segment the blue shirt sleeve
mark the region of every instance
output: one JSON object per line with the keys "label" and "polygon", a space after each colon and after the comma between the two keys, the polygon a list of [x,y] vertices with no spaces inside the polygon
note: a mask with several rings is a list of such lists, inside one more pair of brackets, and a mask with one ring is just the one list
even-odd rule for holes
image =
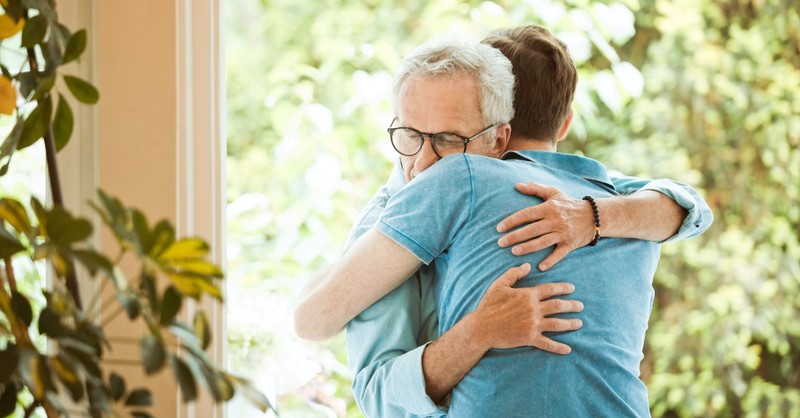
{"label": "blue shirt sleeve", "polygon": [[688,212],[678,232],[663,242],[678,241],[700,235],[707,230],[713,221],[713,214],[709,206],[696,190],[687,184],[667,179],[649,180],[626,176],[620,176],[610,178],[616,189],[621,195],[630,194],[642,190],[653,190],[661,193],[673,200]]}
{"label": "blue shirt sleeve", "polygon": [[[437,407],[426,394],[421,357],[427,342],[435,338],[438,325],[432,288],[433,270],[424,267],[402,285],[368,308],[348,324],[346,332],[348,363],[354,374],[352,387],[357,403],[366,417],[394,417],[443,416],[447,413],[443,408]],[[376,223],[390,198],[405,185],[402,169],[397,163],[388,182],[373,197],[352,229],[346,248]]]}

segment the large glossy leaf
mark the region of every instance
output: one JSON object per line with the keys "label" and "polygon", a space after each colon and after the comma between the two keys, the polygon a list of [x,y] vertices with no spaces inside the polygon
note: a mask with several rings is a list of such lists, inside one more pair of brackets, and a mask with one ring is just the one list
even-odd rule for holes
{"label": "large glossy leaf", "polygon": [[17,146],[17,150],[23,149],[33,144],[45,135],[49,127],[52,111],[52,102],[49,96],[39,101],[37,106],[28,116],[25,120],[22,133]]}
{"label": "large glossy leaf", "polygon": [[21,388],[15,381],[10,381],[0,386],[0,416],[3,417],[10,416],[16,408],[17,394]]}
{"label": "large glossy leaf", "polygon": [[12,309],[17,318],[23,322],[26,327],[30,325],[32,321],[33,317],[33,313],[31,305],[26,296],[16,291],[12,291],[11,298],[11,303]]}
{"label": "large glossy leaf", "polygon": [[11,159],[19,143],[24,127],[24,120],[18,119],[14,127],[0,146],[0,176],[5,175],[9,167]]}
{"label": "large glossy leaf", "polygon": [[253,405],[263,412],[266,412],[269,408],[277,414],[277,411],[273,405],[264,394],[255,387],[252,382],[246,379],[228,374],[226,376],[236,387],[236,391],[241,394]]}
{"label": "large glossy leaf", "polygon": [[22,32],[21,46],[25,48],[31,48],[35,45],[42,42],[47,32],[48,26],[48,21],[46,17],[40,14],[29,18],[26,22]]}
{"label": "large glossy leaf", "polygon": [[59,98],[57,107],[53,121],[53,132],[56,148],[59,152],[69,142],[74,126],[74,116],[69,104],[63,95],[59,93]]}
{"label": "large glossy leaf", "polygon": [[184,274],[179,274],[167,272],[167,275],[175,287],[184,295],[199,299],[203,292],[207,293],[211,296],[219,300],[223,299],[221,291],[217,286],[213,284],[212,280],[204,276]]}
{"label": "large glossy leaf", "polygon": [[19,357],[19,353],[15,344],[9,343],[6,348],[0,351],[0,385],[4,384],[9,381],[10,378],[17,368]]}
{"label": "large glossy leaf", "polygon": [[20,252],[25,250],[25,247],[21,244],[19,240],[3,228],[0,228],[0,258],[9,258],[14,255]]}
{"label": "large glossy leaf", "polygon": [[125,381],[120,375],[115,372],[112,372],[109,378],[109,385],[111,393],[112,398],[116,401],[120,400],[124,394],[126,390],[126,386]]}
{"label": "large glossy leaf", "polygon": [[201,347],[206,350],[211,341],[211,332],[207,320],[205,313],[202,311],[197,311],[194,316],[193,321],[194,332],[198,339],[201,344]]}
{"label": "large glossy leaf", "polygon": [[152,396],[149,390],[141,388],[134,390],[130,393],[125,402],[126,406],[152,406]]}
{"label": "large glossy leaf", "polygon": [[30,349],[22,349],[20,352],[19,370],[22,380],[35,399],[39,400],[43,399],[46,391],[54,389],[46,359],[46,358],[34,350]]}
{"label": "large glossy leaf", "polygon": [[208,254],[209,248],[207,243],[201,239],[197,238],[184,238],[175,242],[162,253],[158,259],[162,262],[168,262],[176,260],[198,259],[203,258]]}
{"label": "large glossy leaf", "polygon": [[195,380],[188,366],[181,359],[174,355],[172,355],[169,360],[172,367],[173,373],[180,386],[183,402],[189,402],[195,400],[197,396],[197,390]]}
{"label": "large glossy leaf", "polygon": [[55,206],[48,214],[47,232],[50,239],[54,244],[63,247],[68,247],[74,242],[84,240],[91,236],[92,228],[91,224],[86,219],[73,217],[72,215],[60,206]]}
{"label": "large glossy leaf", "polygon": [[166,350],[163,342],[150,334],[141,339],[141,355],[146,374],[153,374],[162,368],[165,362],[166,356]]}
{"label": "large glossy leaf", "polygon": [[29,235],[29,236],[33,234],[33,229],[26,210],[20,202],[16,200],[6,198],[2,198],[0,201],[0,218],[21,234]]}
{"label": "large glossy leaf", "polygon": [[175,317],[180,310],[182,303],[182,295],[172,286],[170,286],[165,290],[160,311],[160,325],[166,325],[171,324]]}
{"label": "large glossy leaf", "polygon": [[137,318],[141,311],[141,303],[136,295],[126,291],[122,291],[117,293],[117,298],[119,302],[123,307],[128,315],[129,319],[133,320]]}
{"label": "large glossy leaf", "polygon": [[59,379],[67,389],[69,391],[71,399],[76,402],[82,398],[84,394],[84,385],[76,368],[76,364],[71,363],[70,358],[59,352],[59,355],[50,358],[50,365],[55,372]]}
{"label": "large glossy leaf", "polygon": [[77,77],[65,75],[64,80],[68,88],[76,99],[82,103],[91,104],[95,104],[99,99],[99,92],[93,85],[88,82]]}
{"label": "large glossy leaf", "polygon": [[102,271],[110,277],[113,277],[114,273],[113,269],[114,267],[111,261],[106,258],[103,254],[93,250],[73,250],[72,254],[75,260],[79,261],[90,273],[93,277],[97,272]]}
{"label": "large glossy leaf", "polygon": [[65,48],[62,63],[65,64],[79,58],[86,48],[87,42],[87,33],[85,29],[81,29],[73,34],[69,39]]}

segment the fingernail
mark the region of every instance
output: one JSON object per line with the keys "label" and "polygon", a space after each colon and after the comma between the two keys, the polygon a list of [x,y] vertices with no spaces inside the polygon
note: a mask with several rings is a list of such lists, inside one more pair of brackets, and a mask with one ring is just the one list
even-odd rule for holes
{"label": "fingernail", "polygon": [[497,225],[497,231],[503,233],[501,232],[505,232],[505,224],[503,223],[501,223]]}
{"label": "fingernail", "polygon": [[550,267],[549,265],[545,263],[541,263],[539,266],[540,271],[544,271],[548,269]]}
{"label": "fingernail", "polygon": [[522,253],[522,249],[519,247],[513,247],[512,249],[512,253],[515,255],[521,255]]}
{"label": "fingernail", "polygon": [[498,245],[501,247],[506,247],[507,245],[507,239],[505,237],[498,239]]}
{"label": "fingernail", "polygon": [[[580,311],[582,311],[584,308],[584,304],[582,302],[578,302]],[[579,321],[581,324],[582,326],[582,322],[580,322],[580,320]]]}
{"label": "fingernail", "polygon": [[579,327],[582,327],[583,326],[583,322],[582,321],[578,319],[577,322]]}
{"label": "fingernail", "polygon": [[529,263],[523,263],[520,267],[527,270],[530,270],[531,266]]}

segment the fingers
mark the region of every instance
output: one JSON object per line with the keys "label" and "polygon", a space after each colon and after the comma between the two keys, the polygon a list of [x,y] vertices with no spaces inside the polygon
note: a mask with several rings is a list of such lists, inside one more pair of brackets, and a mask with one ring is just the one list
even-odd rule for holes
{"label": "fingers", "polygon": [[[564,258],[568,254],[575,248],[567,245],[558,245],[553,252],[546,257],[538,266],[540,271],[546,271]],[[516,247],[512,248],[512,253],[516,255],[520,255],[528,254],[530,252],[522,252],[518,254],[515,251]]]}
{"label": "fingers", "polygon": [[548,200],[554,193],[558,193],[558,189],[551,187],[546,186],[539,183],[532,182],[530,183],[517,183],[515,186],[516,190],[526,195],[539,197],[543,200]]}
{"label": "fingers", "polygon": [[544,283],[533,287],[527,288],[527,290],[533,292],[536,299],[539,300],[544,300],[549,299],[555,296],[561,296],[570,294],[575,291],[575,287],[573,284],[564,282],[559,282],[557,283]]}
{"label": "fingers", "polygon": [[549,338],[541,335],[535,338],[532,345],[535,347],[548,352],[565,355],[571,353],[571,348],[565,344],[557,342]]}
{"label": "fingers", "polygon": [[524,242],[552,232],[558,224],[551,220],[547,219],[543,219],[538,222],[531,223],[509,233],[498,239],[498,245],[503,248],[512,245]]}
{"label": "fingers", "polygon": [[521,209],[505,218],[497,225],[497,231],[501,233],[505,232],[524,224],[534,222],[544,218],[540,205],[535,206],[531,206]]}
{"label": "fingers", "polygon": [[528,263],[521,264],[523,265],[513,267],[509,269],[498,278],[494,281],[490,287],[503,286],[511,287],[517,282],[526,276],[531,270],[531,265]]}
{"label": "fingers", "polygon": [[[555,299],[551,299],[546,301],[541,302],[540,307],[543,315],[548,316],[560,313],[582,312],[584,307],[582,302],[574,300]],[[558,330],[548,329],[542,331],[560,331]]]}

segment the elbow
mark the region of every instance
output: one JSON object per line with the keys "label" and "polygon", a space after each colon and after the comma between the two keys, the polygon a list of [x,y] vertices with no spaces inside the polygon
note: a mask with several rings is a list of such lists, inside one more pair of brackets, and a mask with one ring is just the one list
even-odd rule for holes
{"label": "elbow", "polygon": [[314,341],[321,341],[333,337],[338,331],[331,332],[325,325],[324,319],[315,317],[308,307],[303,302],[294,309],[294,326],[296,335],[302,339]]}

